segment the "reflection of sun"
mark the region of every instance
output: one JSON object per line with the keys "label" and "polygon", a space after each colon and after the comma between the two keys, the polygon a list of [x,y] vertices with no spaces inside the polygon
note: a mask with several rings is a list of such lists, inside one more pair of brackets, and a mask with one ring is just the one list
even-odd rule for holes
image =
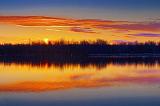
{"label": "reflection of sun", "polygon": [[44,41],[47,45],[49,41],[49,39],[47,38],[45,38]]}

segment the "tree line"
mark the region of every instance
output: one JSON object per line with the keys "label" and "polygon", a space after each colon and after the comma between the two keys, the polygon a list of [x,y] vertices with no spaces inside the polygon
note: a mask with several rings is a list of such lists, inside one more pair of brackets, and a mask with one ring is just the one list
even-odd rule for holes
{"label": "tree line", "polygon": [[0,56],[33,56],[42,57],[47,58],[45,57],[60,58],[74,58],[72,59],[91,57],[119,56],[159,56],[160,54],[160,43],[156,43],[151,41],[143,43],[133,42],[124,42],[117,44],[110,44],[103,40],[98,40],[94,42],[84,41],[79,42],[74,42],[70,43],[62,40],[60,41],[54,42],[54,43],[50,41],[46,44],[47,43],[43,43],[37,42],[39,43],[33,42],[29,44],[4,44],[0,45]]}

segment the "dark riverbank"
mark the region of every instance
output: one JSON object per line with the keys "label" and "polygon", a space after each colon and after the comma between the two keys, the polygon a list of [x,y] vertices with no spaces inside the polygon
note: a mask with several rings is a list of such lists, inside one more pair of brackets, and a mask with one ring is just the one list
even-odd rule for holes
{"label": "dark riverbank", "polygon": [[98,41],[94,43],[84,42],[72,44],[66,44],[62,42],[55,44],[18,44],[14,45],[8,44],[0,45],[0,56],[21,56],[26,57],[37,56],[42,57],[63,58],[68,58],[66,57],[73,58],[77,58],[96,57],[116,57],[114,56],[121,57],[145,57],[160,57],[160,43],[149,42],[145,43],[136,43],[132,44],[132,43],[113,45],[108,44],[104,41]]}

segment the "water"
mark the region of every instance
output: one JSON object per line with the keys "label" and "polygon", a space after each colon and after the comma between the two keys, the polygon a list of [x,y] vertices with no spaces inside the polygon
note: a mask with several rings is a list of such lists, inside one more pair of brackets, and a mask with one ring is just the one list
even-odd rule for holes
{"label": "water", "polygon": [[119,61],[114,60],[114,61],[99,63],[79,63],[73,64],[61,63],[50,63],[46,61],[42,63],[22,62],[13,61],[7,62],[0,62],[0,106],[160,106],[160,66],[159,62],[155,60],[149,63],[145,61],[131,61],[133,62],[127,60]]}

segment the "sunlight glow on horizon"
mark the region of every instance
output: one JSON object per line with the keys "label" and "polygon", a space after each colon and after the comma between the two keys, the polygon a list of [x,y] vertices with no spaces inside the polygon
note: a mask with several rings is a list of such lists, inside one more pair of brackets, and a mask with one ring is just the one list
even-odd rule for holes
{"label": "sunlight glow on horizon", "polygon": [[45,38],[43,39],[46,44],[50,43],[49,42],[49,39],[47,38]]}

